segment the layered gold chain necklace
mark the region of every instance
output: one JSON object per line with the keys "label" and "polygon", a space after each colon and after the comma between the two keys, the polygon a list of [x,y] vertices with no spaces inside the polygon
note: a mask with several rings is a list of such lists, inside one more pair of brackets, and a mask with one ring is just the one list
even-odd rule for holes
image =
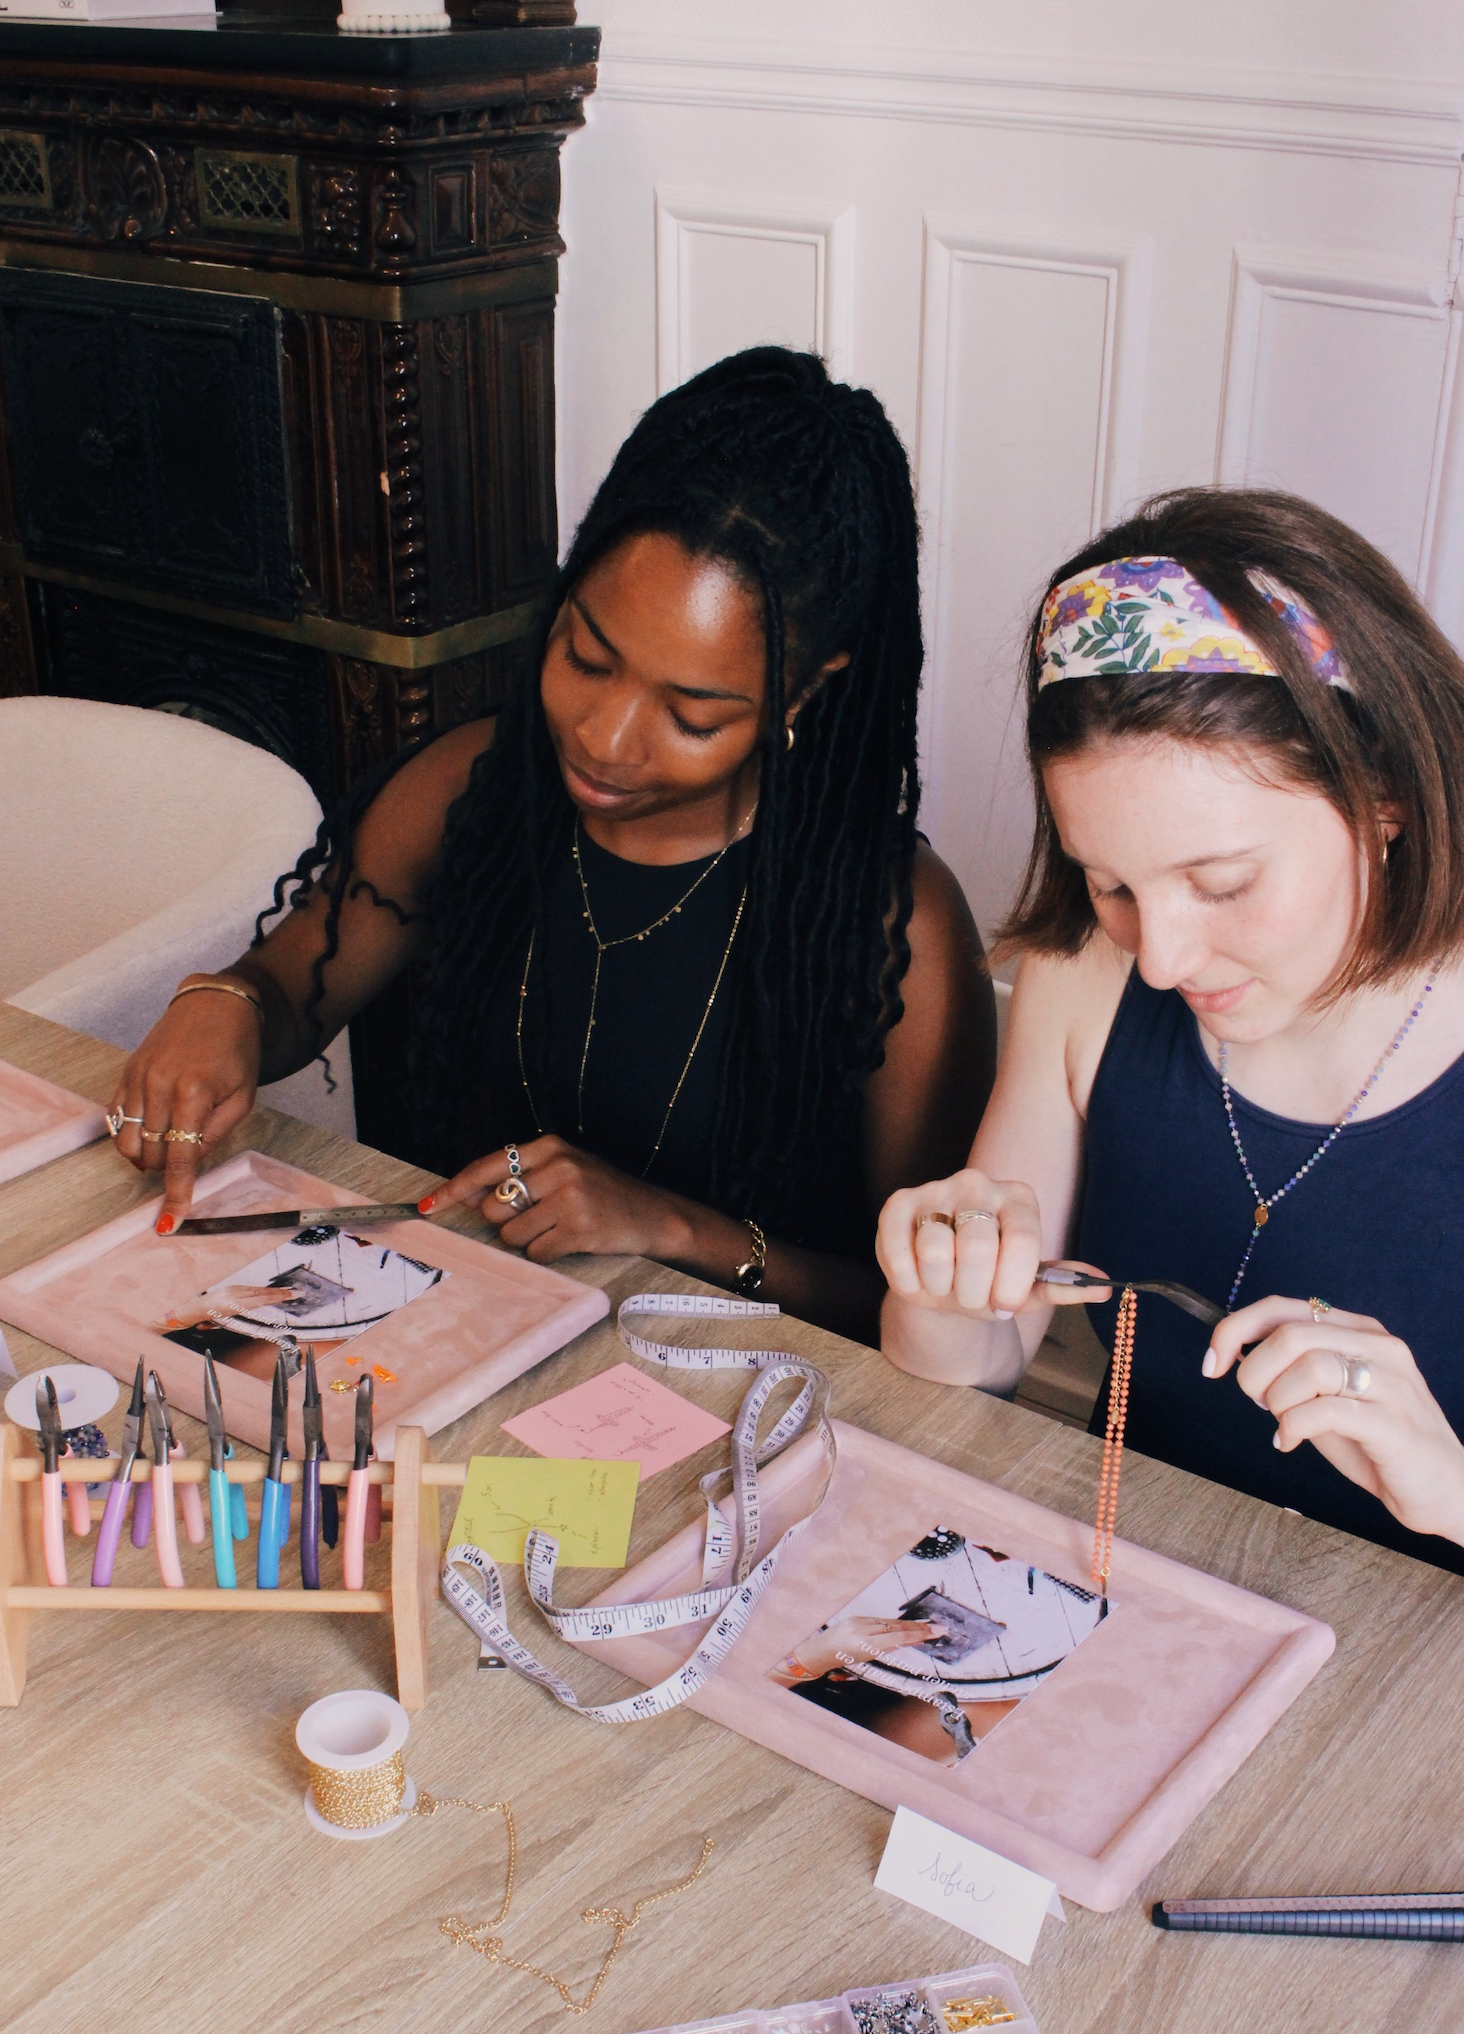
{"label": "layered gold chain necklace", "polygon": [[[588,1019],[580,1060],[577,1088],[577,1136],[584,1137],[584,1099],[586,1072],[596,1021],[603,957],[614,948],[644,941],[676,917],[751,827],[757,805],[676,902],[640,930],[606,940],[596,924],[580,852],[580,824],[577,816],[571,846],[583,907],[582,916],[596,948]],[[645,1179],[659,1154],[669,1122],[705,1032],[726,971],[745,908],[747,891],[744,883],[714,982],[661,1122],[650,1154],[639,1175]],[[516,1040],[521,1081],[537,1134],[544,1134],[526,1071],[523,1047],[523,1025],[536,936],[531,933],[519,994]]]}

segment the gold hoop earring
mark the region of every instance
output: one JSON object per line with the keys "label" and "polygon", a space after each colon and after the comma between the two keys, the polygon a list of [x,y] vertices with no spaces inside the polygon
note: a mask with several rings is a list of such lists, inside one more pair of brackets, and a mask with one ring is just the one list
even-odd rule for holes
{"label": "gold hoop earring", "polygon": [[785,724],[786,746],[789,753],[793,750],[795,743],[795,732],[792,724]]}

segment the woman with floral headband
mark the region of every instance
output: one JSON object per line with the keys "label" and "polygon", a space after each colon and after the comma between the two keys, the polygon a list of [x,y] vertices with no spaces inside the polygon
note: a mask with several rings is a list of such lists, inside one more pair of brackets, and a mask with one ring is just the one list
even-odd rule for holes
{"label": "woman with floral headband", "polygon": [[[1464,1224],[1464,665],[1397,572],[1366,542],[1320,509],[1281,494],[1189,490],[1156,499],[1058,570],[1030,632],[1026,716],[1038,818],[1026,879],[1003,939],[1022,958],[997,1085],[964,1172],[891,1197],[880,1220],[885,1352],[900,1368],[937,1380],[1011,1389],[1043,1334],[1053,1304],[1093,1297],[1038,1281],[1039,1265],[1065,1257],[1121,1278],[1180,1280],[1226,1311],[1213,1332],[1161,1301],[1142,1302],[1127,1431],[1134,1448],[1321,1521],[1464,1572],[1464,1361],[1455,1295]],[[1102,1294],[1095,1325],[1112,1336],[1115,1302]]]}

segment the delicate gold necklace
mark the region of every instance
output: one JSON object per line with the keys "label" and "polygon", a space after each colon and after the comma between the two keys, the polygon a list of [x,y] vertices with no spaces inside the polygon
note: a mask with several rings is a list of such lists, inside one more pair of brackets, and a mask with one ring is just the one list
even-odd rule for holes
{"label": "delicate gold necklace", "polygon": [[[579,822],[577,817],[571,845],[584,907],[583,915],[596,948],[589,1015],[580,1062],[577,1091],[577,1135],[584,1137],[584,1079],[594,1030],[603,955],[613,947],[641,941],[673,919],[749,829],[756,812],[755,804],[743,823],[674,905],[638,932],[603,940],[595,923],[579,850]],[[644,1179],[656,1161],[672,1114],[700,1044],[725,974],[745,907],[747,891],[744,885],[712,988],[662,1120],[651,1152],[639,1175]],[[531,933],[520,989],[516,1028],[517,1053],[521,1080],[537,1134],[544,1134],[528,1078],[523,1049],[523,1026],[535,937]]]}

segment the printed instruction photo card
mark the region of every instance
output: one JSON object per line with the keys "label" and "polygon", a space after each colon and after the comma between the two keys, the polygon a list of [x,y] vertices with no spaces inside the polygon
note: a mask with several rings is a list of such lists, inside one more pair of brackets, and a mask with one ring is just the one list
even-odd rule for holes
{"label": "printed instruction photo card", "polygon": [[959,1762],[1062,1663],[1113,1607],[1094,1593],[994,1549],[975,1544],[953,1529],[938,1525],[800,1645],[774,1671],[774,1678],[798,1696],[942,1765]]}
{"label": "printed instruction photo card", "polygon": [[634,1462],[474,1456],[471,1460],[448,1545],[469,1542],[499,1563],[522,1565],[527,1534],[534,1527],[552,1534],[559,1543],[560,1568],[624,1568],[640,1474]]}
{"label": "printed instruction photo card", "polygon": [[264,1379],[273,1375],[278,1343],[286,1334],[313,1345],[318,1356],[368,1331],[450,1276],[443,1269],[419,1262],[368,1238],[324,1224],[307,1228],[193,1299],[174,1308],[157,1330],[168,1339],[200,1353],[211,1350],[217,1362]]}
{"label": "printed instruction photo card", "polygon": [[621,1363],[505,1422],[502,1430],[543,1455],[561,1458],[589,1458],[638,1463],[642,1481],[696,1452],[729,1431],[728,1424],[627,1363]]}

